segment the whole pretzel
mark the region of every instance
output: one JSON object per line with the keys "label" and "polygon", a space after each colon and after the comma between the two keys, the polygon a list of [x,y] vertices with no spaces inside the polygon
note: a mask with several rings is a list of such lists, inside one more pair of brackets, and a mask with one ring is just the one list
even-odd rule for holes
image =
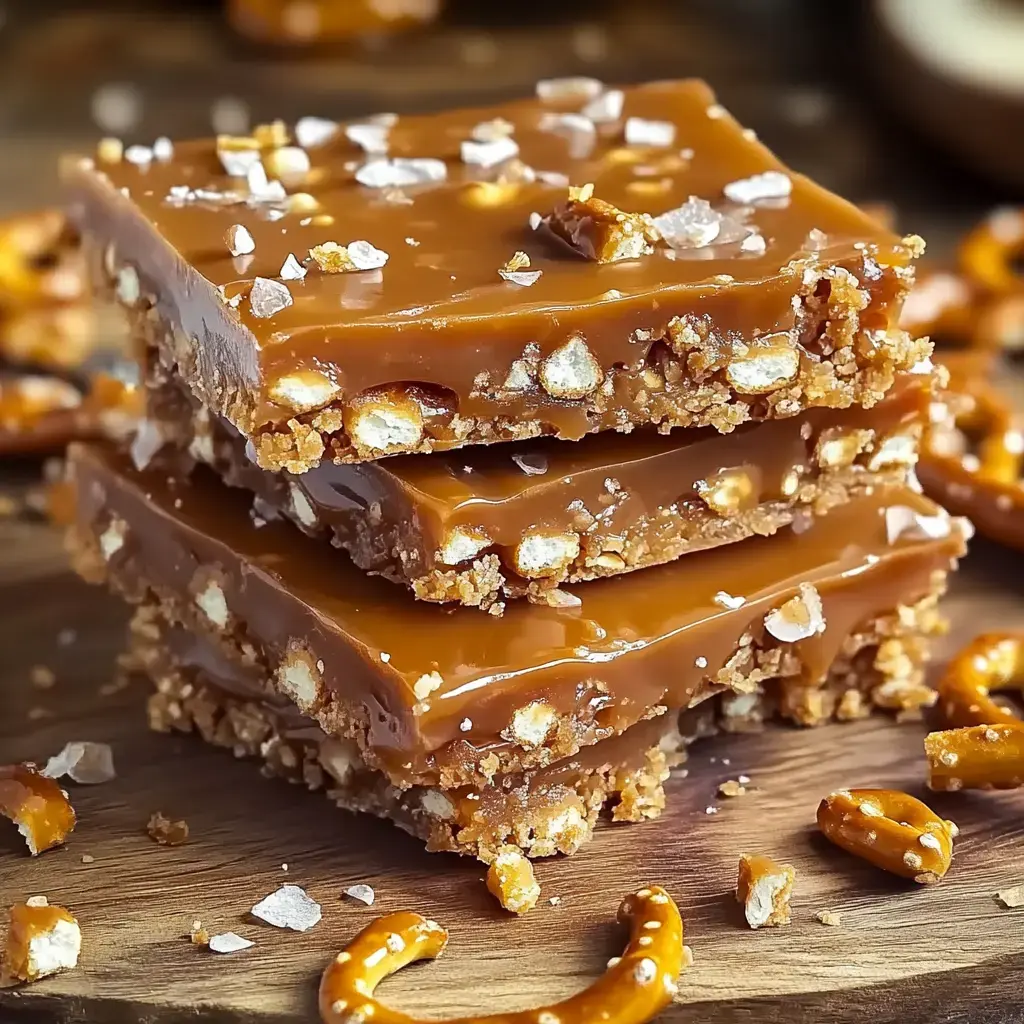
{"label": "whole pretzel", "polygon": [[929,765],[928,786],[934,791],[956,791],[962,789],[1014,789],[1024,785],[1024,722],[1012,721],[999,724],[987,724],[930,733],[925,740],[925,750]]}
{"label": "whole pretzel", "polygon": [[822,800],[817,811],[817,822],[823,834],[835,844],[882,869],[923,884],[936,882],[947,872],[952,858],[952,840],[959,832],[953,823],[943,819],[919,800],[903,792],[879,789],[838,790]]}
{"label": "whole pretzel", "polygon": [[959,651],[950,662],[938,685],[938,705],[946,724],[956,727],[994,724],[1018,721],[1019,717],[1010,710],[996,703],[990,696],[991,691],[1013,688],[1024,689],[1024,633],[1014,632],[981,634]]}
{"label": "whole pretzel", "polygon": [[1014,269],[1014,261],[1024,255],[1024,208],[1002,208],[995,211],[969,233],[961,246],[960,255],[961,268],[970,281],[990,295],[1004,295],[1024,289],[1024,277]]}
{"label": "whole pretzel", "polygon": [[[619,908],[619,921],[630,924],[630,939],[621,957],[612,960],[606,973],[586,990],[561,1002],[530,1010],[449,1019],[445,1024],[597,1024],[644,1024],[670,1003],[677,992],[676,980],[684,965],[683,924],[676,905],[661,887],[650,887],[626,897]],[[374,998],[374,989],[383,979],[415,960],[438,957],[447,944],[448,932],[443,927],[412,912],[400,912],[380,918],[368,925],[324,971],[319,989],[319,1009],[324,1024],[419,1024],[419,1019],[388,1008]]]}

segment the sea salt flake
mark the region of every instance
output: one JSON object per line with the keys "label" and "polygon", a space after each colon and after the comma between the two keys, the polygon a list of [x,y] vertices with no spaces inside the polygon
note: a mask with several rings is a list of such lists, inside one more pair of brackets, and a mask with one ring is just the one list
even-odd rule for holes
{"label": "sea salt flake", "polygon": [[497,138],[491,141],[481,142],[470,140],[462,141],[460,152],[462,161],[467,164],[485,168],[489,168],[505,162],[517,156],[519,152],[519,147],[515,140],[507,136]]}
{"label": "sea salt flake", "polygon": [[388,253],[375,247],[366,240],[357,240],[348,244],[347,249],[349,258],[357,270],[372,270],[382,268],[388,261],[389,257]]}
{"label": "sea salt flake", "polygon": [[239,256],[252,253],[255,249],[255,242],[252,235],[244,225],[236,224],[229,227],[225,235],[225,241],[232,256]]}
{"label": "sea salt flake", "polygon": [[251,311],[257,318],[269,318],[293,304],[293,298],[287,286],[275,280],[259,277],[255,277],[249,295]]}
{"label": "sea salt flake", "polygon": [[733,596],[724,591],[718,591],[714,596],[713,600],[719,605],[728,609],[733,610],[740,608],[745,603],[746,599],[741,596]]}
{"label": "sea salt flake", "polygon": [[388,150],[388,139],[389,129],[386,125],[369,123],[350,124],[345,127],[345,135],[349,140],[357,145],[367,154],[386,154]]}
{"label": "sea salt flake", "polygon": [[299,119],[295,126],[294,134],[297,142],[304,149],[314,148],[323,145],[337,134],[339,126],[336,122],[323,118],[312,116],[307,116]]}
{"label": "sea salt flake", "polygon": [[165,137],[161,137],[155,140],[152,149],[153,154],[156,159],[161,162],[168,162],[173,159],[174,151],[173,144],[169,138]]}
{"label": "sea salt flake", "polygon": [[605,92],[586,104],[581,113],[593,123],[599,124],[616,122],[620,119],[624,104],[624,94],[622,90],[613,89]]}
{"label": "sea salt flake", "polygon": [[576,100],[585,101],[596,99],[604,90],[604,84],[593,77],[580,76],[541,80],[536,83],[536,94],[541,101],[552,102],[560,102]]}
{"label": "sea salt flake", "polygon": [[261,162],[261,155],[258,149],[241,149],[218,148],[217,155],[225,171],[229,176],[239,178],[246,178],[252,167]]}
{"label": "sea salt flake", "polygon": [[279,180],[269,180],[262,162],[257,162],[250,167],[246,175],[247,183],[250,195],[250,202],[261,203],[283,202],[287,200],[287,193]]}
{"label": "sea salt flake", "polygon": [[275,927],[302,932],[309,930],[321,920],[322,915],[321,906],[317,903],[299,886],[287,883],[252,907],[251,914],[261,920]]}
{"label": "sea salt flake", "polygon": [[211,936],[208,942],[208,947],[212,952],[224,954],[235,952],[252,947],[254,943],[250,940],[244,938],[233,932],[227,932]]}
{"label": "sea salt flake", "polygon": [[747,178],[734,181],[725,185],[723,189],[724,195],[732,201],[741,204],[748,204],[766,200],[788,198],[792,190],[792,181],[787,174],[777,171],[767,171]]}
{"label": "sea salt flake", "polygon": [[944,514],[932,515],[925,515],[906,505],[896,505],[885,508],[885,521],[888,544],[893,545],[901,538],[908,537],[915,539],[942,539],[949,536],[952,528],[950,517]]}
{"label": "sea salt flake", "polygon": [[743,239],[740,245],[740,249],[744,252],[758,255],[763,254],[766,250],[766,241],[762,235],[756,233],[749,235]]}
{"label": "sea salt flake", "polygon": [[377,159],[369,161],[358,168],[355,173],[355,180],[366,187],[377,188],[396,188],[427,183],[444,181],[447,177],[447,166],[443,161],[432,158],[397,158],[393,160]]}
{"label": "sea salt flake", "polygon": [[625,140],[628,145],[663,147],[671,146],[675,138],[676,128],[671,122],[652,120],[636,117],[629,117],[625,125]]}
{"label": "sea salt flake", "polygon": [[154,152],[150,147],[139,145],[134,145],[128,147],[124,152],[124,159],[133,164],[140,167],[148,167],[152,162],[154,158]]}
{"label": "sea salt flake", "polygon": [[373,905],[375,898],[375,893],[372,887],[368,885],[360,883],[351,886],[344,891],[344,895],[363,903],[368,906]]}
{"label": "sea salt flake", "polygon": [[50,758],[42,771],[43,775],[53,779],[58,779],[66,775],[76,783],[92,785],[108,782],[116,778],[111,748],[108,744],[85,741],[74,741],[66,744],[60,753]]}
{"label": "sea salt flake", "polygon": [[542,116],[539,126],[540,130],[556,132],[561,131],[586,135],[594,135],[596,131],[595,123],[588,117],[581,113],[567,112],[547,112]]}
{"label": "sea salt flake", "polygon": [[708,201],[692,196],[681,206],[654,218],[654,225],[668,244],[674,248],[701,247],[709,245],[717,239],[721,231],[722,215],[713,209]]}
{"label": "sea salt flake", "polygon": [[284,280],[303,280],[307,273],[307,270],[298,260],[293,253],[289,253],[282,266],[278,276]]}
{"label": "sea salt flake", "polygon": [[498,271],[499,275],[506,281],[522,287],[526,287],[531,286],[539,280],[543,272],[540,270],[529,270],[508,271],[501,267]]}

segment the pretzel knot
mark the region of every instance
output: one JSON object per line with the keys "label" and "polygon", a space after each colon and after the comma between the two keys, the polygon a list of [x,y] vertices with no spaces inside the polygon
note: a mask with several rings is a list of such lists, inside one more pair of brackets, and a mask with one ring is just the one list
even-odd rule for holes
{"label": "pretzel knot", "polygon": [[[683,924],[676,905],[661,887],[650,887],[626,897],[619,909],[619,920],[630,925],[630,938],[621,957],[612,959],[605,974],[582,993],[557,1003],[526,1011],[450,1019],[446,1024],[589,1024],[600,1021],[610,1024],[644,1024],[670,1003],[678,990],[676,980],[684,965]],[[399,912],[378,919],[366,927],[324,971],[319,990],[319,1009],[324,1024],[420,1024],[419,1019],[385,1007],[374,996],[374,989],[383,979],[415,960],[436,958],[446,947],[449,932],[437,923],[411,912]]]}
{"label": "pretzel knot", "polygon": [[925,740],[925,750],[929,766],[928,786],[937,791],[954,791],[964,789],[1015,789],[1024,785],[1024,722],[1013,721],[1000,724],[987,724],[930,733]]}
{"label": "pretzel knot", "polygon": [[938,685],[938,705],[947,725],[961,727],[1005,723],[1019,721],[1019,715],[992,700],[991,692],[1009,689],[1024,689],[1024,633],[1014,632],[981,634],[959,651],[950,662]]}
{"label": "pretzel knot", "polygon": [[919,800],[903,792],[880,789],[838,790],[822,800],[817,811],[817,822],[824,835],[836,845],[882,869],[923,884],[936,882],[946,874],[952,858],[952,841],[959,832],[954,823],[943,819]]}

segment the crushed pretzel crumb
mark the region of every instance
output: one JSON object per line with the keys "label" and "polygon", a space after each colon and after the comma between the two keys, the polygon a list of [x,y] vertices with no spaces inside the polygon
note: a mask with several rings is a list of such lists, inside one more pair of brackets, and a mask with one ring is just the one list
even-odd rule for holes
{"label": "crushed pretzel crumb", "polygon": [[719,795],[723,797],[736,797],[741,796],[747,793],[746,786],[739,781],[730,779],[720,784],[718,788]]}
{"label": "crushed pretzel crumb", "polygon": [[836,927],[840,925],[841,921],[841,913],[828,910],[817,911],[816,918],[822,924],[828,926]]}
{"label": "crushed pretzel crumb", "polygon": [[790,865],[777,863],[769,857],[745,854],[740,857],[736,895],[737,900],[743,907],[747,923],[752,929],[788,924],[791,916],[790,902],[796,870]]}
{"label": "crushed pretzel crumb", "polygon": [[995,894],[997,899],[1007,908],[1016,908],[1024,905],[1024,882],[1008,889],[1001,890]]}
{"label": "crushed pretzel crumb", "polygon": [[54,686],[56,682],[56,676],[52,669],[47,666],[41,664],[32,666],[30,670],[30,680],[32,685],[40,689],[48,689]]}
{"label": "crushed pretzel crumb", "polygon": [[147,834],[159,845],[173,846],[183,845],[189,838],[189,827],[186,821],[182,820],[172,821],[158,811],[152,814],[146,826]]}

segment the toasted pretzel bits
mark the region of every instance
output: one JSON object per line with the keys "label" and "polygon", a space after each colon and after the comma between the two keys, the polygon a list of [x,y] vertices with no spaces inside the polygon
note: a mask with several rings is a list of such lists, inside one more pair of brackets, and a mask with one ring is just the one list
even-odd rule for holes
{"label": "toasted pretzel bits", "polygon": [[885,870],[920,883],[931,883],[939,880],[948,870],[952,855],[952,840],[959,833],[954,823],[942,819],[923,803],[910,795],[897,791],[877,789],[839,790],[822,800],[817,810],[817,822],[823,834],[835,844]]}
{"label": "toasted pretzel bits", "polygon": [[930,733],[925,740],[925,750],[929,765],[928,787],[937,791],[953,791],[963,789],[1012,789],[1024,786],[1024,722],[1014,721]]}
{"label": "toasted pretzel bits", "polygon": [[[625,898],[619,909],[619,921],[630,924],[630,939],[621,957],[612,960],[606,973],[585,991],[558,1003],[521,1012],[463,1017],[446,1024],[590,1024],[601,1020],[613,1024],[644,1024],[670,1003],[677,991],[677,978],[686,961],[683,943],[683,924],[676,905],[663,889],[651,886]],[[354,1024],[371,1021],[375,1024],[418,1024],[417,1019],[387,1008],[372,996],[377,985],[386,977],[415,960],[437,957],[447,945],[448,933],[443,927],[412,912],[400,912],[378,919],[365,928],[327,968],[322,977],[319,994],[320,1013],[325,1024]]]}
{"label": "toasted pretzel bits", "polygon": [[45,897],[33,897],[27,903],[11,907],[3,964],[4,974],[17,981],[31,982],[76,966],[81,947],[82,935],[76,919],[63,907],[49,905]]}
{"label": "toasted pretzel bits", "polygon": [[980,635],[958,652],[950,662],[938,686],[938,704],[947,725],[958,727],[1014,722],[1020,720],[1018,716],[992,699],[991,692],[1011,688],[1024,689],[1024,633],[1005,632]]}
{"label": "toasted pretzel bits", "polygon": [[779,864],[769,857],[745,854],[740,857],[736,895],[737,900],[743,907],[746,920],[751,929],[789,924],[791,916],[790,902],[796,871],[790,864]]}
{"label": "toasted pretzel bits", "polygon": [[0,813],[13,821],[24,836],[30,852],[33,856],[62,843],[75,826],[76,818],[67,796],[55,781],[40,774],[34,766],[27,764],[0,766]]}

